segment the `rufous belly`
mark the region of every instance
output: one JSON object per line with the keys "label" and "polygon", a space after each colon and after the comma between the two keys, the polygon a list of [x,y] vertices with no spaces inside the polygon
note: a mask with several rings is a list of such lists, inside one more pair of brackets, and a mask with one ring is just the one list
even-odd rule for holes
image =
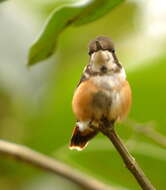
{"label": "rufous belly", "polygon": [[76,90],[73,97],[72,106],[74,112],[78,120],[82,121],[95,120],[99,120],[104,116],[108,118],[106,119],[113,120],[120,120],[124,118],[127,114],[129,111],[131,103],[131,92],[130,87],[127,81],[126,80],[124,81],[119,85],[113,88],[109,89],[105,89],[96,85],[91,80],[87,80],[83,82],[82,82]]}

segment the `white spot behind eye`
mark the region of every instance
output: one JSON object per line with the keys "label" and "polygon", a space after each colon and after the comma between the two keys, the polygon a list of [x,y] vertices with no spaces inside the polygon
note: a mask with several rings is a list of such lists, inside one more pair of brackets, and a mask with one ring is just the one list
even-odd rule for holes
{"label": "white spot behind eye", "polygon": [[109,60],[110,65],[111,64],[115,63],[114,57],[113,56],[111,52],[109,52],[106,54],[110,57],[108,58]]}

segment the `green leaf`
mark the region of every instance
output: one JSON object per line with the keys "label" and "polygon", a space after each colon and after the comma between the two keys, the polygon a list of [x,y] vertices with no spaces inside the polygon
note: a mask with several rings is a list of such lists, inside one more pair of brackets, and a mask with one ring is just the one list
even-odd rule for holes
{"label": "green leaf", "polygon": [[5,1],[7,0],[0,0],[0,4],[1,3]]}
{"label": "green leaf", "polygon": [[61,6],[60,6],[53,11],[49,17],[41,33],[37,39],[30,48],[28,61],[28,65],[32,65],[47,58],[51,56],[54,52],[59,34],[67,27],[72,24],[77,25],[81,25],[86,23],[91,22],[99,18],[108,12],[117,5],[124,0],[84,0],[72,2],[74,1],[72,1],[64,3],[64,1]]}

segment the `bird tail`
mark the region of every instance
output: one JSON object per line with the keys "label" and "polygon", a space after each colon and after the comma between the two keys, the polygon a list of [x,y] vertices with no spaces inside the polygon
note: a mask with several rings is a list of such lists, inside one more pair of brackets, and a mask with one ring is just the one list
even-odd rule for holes
{"label": "bird tail", "polygon": [[98,131],[88,127],[89,128],[87,128],[82,131],[79,128],[79,126],[76,126],[73,131],[73,132],[69,148],[72,149],[80,150],[84,149],[87,145],[89,140],[93,138],[93,137],[97,135]]}

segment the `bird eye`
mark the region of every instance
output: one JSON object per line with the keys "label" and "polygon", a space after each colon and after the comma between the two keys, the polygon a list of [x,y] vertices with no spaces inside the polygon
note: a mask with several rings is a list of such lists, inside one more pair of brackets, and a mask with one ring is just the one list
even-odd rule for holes
{"label": "bird eye", "polygon": [[95,52],[97,52],[93,49],[92,49],[91,50],[90,49],[88,53],[90,56]]}
{"label": "bird eye", "polygon": [[110,52],[115,53],[115,49],[113,48],[109,50]]}

